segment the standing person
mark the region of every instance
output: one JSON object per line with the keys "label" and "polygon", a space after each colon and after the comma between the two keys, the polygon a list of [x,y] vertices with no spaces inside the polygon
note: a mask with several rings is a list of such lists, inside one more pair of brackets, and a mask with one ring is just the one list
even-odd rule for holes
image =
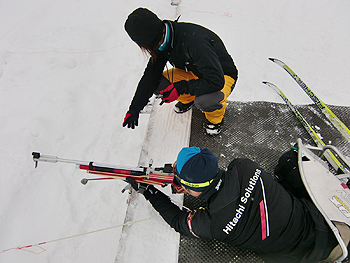
{"label": "standing person", "polygon": [[[239,158],[232,161],[226,171],[219,169],[216,157],[210,150],[196,147],[185,147],[179,153],[174,168],[175,178],[183,187],[188,194],[206,201],[206,207],[193,211],[184,211],[174,205],[168,197],[152,185],[148,185],[140,188],[135,181],[131,182],[133,188],[142,193],[168,224],[178,232],[189,237],[198,238],[214,239],[228,243],[236,247],[256,252],[266,262],[318,262],[325,259],[330,262],[342,255],[337,252],[337,241],[333,233],[320,213],[305,193],[297,193],[305,198],[299,199],[289,192],[251,160]],[[300,175],[297,166],[297,156],[295,152],[291,151],[283,155],[276,167],[276,171],[281,180],[285,179],[290,182],[297,183],[292,177]],[[349,227],[345,225],[345,231],[349,233]]]}
{"label": "standing person", "polygon": [[[132,101],[124,119],[123,126],[134,129],[138,124],[139,113],[148,102],[150,97],[154,94],[161,94],[163,102],[168,103],[178,100],[174,110],[178,113],[183,113],[187,111],[194,105],[204,112],[207,121],[205,127],[207,134],[214,135],[220,133],[226,106],[227,97],[231,94],[237,80],[238,72],[234,63],[220,38],[210,30],[199,25],[159,19],[156,14],[145,8],[138,8],[129,15],[125,23],[125,29],[132,40],[138,44],[140,48],[151,56],[146,68],[140,81]],[[163,71],[168,61],[174,68]]]}

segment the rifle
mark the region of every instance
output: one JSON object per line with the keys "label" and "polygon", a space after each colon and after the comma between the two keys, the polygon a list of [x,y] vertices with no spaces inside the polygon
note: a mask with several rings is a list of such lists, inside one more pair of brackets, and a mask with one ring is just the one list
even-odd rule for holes
{"label": "rifle", "polygon": [[[132,167],[115,165],[103,164],[92,162],[81,161],[68,159],[59,158],[55,156],[43,155],[37,152],[32,153],[34,163],[36,169],[39,161],[46,162],[55,163],[59,162],[75,164],[79,169],[84,170],[90,174],[94,174],[105,177],[99,178],[94,178],[90,179],[84,178],[81,181],[82,185],[86,185],[88,181],[96,180],[119,179],[127,182],[126,177],[131,177],[138,183],[157,185],[164,187],[170,184],[172,189],[172,193],[183,193],[183,189],[174,177],[174,173],[172,164],[165,164],[164,167],[152,167],[153,160],[151,160],[148,167]],[[126,190],[132,188],[129,183],[122,191],[122,193]]]}

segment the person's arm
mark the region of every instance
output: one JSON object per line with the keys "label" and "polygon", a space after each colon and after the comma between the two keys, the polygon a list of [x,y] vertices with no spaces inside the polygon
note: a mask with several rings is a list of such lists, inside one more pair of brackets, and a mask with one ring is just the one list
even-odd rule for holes
{"label": "person's arm", "polygon": [[128,110],[124,119],[123,126],[127,126],[129,128],[134,128],[138,125],[138,121],[139,113],[147,104],[150,98],[153,94],[159,84],[166,61],[164,57],[158,57],[158,59],[154,62],[150,59],[144,72],[139,82],[135,93]]}
{"label": "person's arm", "polygon": [[139,184],[133,179],[127,176],[126,180],[135,190],[144,195],[145,199],[149,201],[153,207],[172,228],[176,231],[183,235],[197,238],[202,237],[207,238],[211,238],[210,229],[210,221],[207,214],[204,210],[200,209],[195,211],[189,211],[181,210],[178,206],[171,202],[170,198],[162,192],[152,185]]}
{"label": "person's arm", "polygon": [[158,57],[156,61],[152,62],[152,60],[150,59],[140,80],[138,84],[137,89],[135,93],[132,101],[130,105],[130,109],[136,111],[141,111],[148,102],[149,98],[151,97],[158,86],[163,72],[166,61],[164,57]]}
{"label": "person's arm", "polygon": [[183,235],[191,237],[200,238],[212,238],[210,230],[210,217],[205,209],[200,209],[193,211],[185,211],[181,210],[178,206],[172,203],[168,196],[158,190],[156,194],[149,199],[150,202],[154,208],[163,218],[168,224],[178,232]]}
{"label": "person's arm", "polygon": [[182,210],[176,205],[172,203],[169,197],[162,192],[158,190],[149,200],[153,207],[171,227],[181,234],[193,237],[191,233],[187,224],[187,217],[190,215],[191,211]]}

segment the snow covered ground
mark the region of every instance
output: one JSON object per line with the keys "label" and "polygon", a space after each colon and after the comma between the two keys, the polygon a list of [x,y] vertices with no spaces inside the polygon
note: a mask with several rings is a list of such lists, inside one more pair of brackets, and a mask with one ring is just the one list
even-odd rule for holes
{"label": "snow covered ground", "polygon": [[[35,170],[31,155],[32,150],[65,158],[133,166],[138,164],[149,116],[142,114],[139,127],[134,130],[122,128],[121,124],[147,60],[136,45],[129,39],[123,27],[127,15],[138,6],[148,7],[164,19],[174,19],[181,15],[180,21],[187,21],[201,24],[218,33],[224,41],[239,70],[239,81],[229,100],[282,102],[280,98],[261,81],[270,81],[278,85],[294,104],[308,104],[312,101],[281,68],[269,61],[267,57],[275,57],[285,61],[326,104],[349,106],[350,60],[349,46],[350,4],[349,0],[315,0],[305,1],[257,0],[253,1],[221,0],[172,0],[179,5],[171,5],[171,1],[149,0],[120,1],[98,0],[15,0],[0,2],[0,201],[0,252],[12,248],[44,242],[119,225],[124,222],[128,195],[119,192],[125,185],[123,181],[92,182],[84,186],[79,181],[86,175],[69,164],[42,164]],[[117,251],[122,227],[59,241],[26,250],[9,250],[0,254],[0,262],[118,262]],[[152,217],[148,221],[137,223],[138,230],[149,237],[146,241],[136,239],[127,249],[142,258],[141,252],[150,245],[154,235],[161,236],[165,227],[154,211],[147,207],[144,218]],[[160,247],[158,255],[151,256],[153,262],[164,262],[164,257],[169,258],[168,262],[176,262],[176,250],[166,251]],[[148,230],[147,224],[160,224],[158,234]],[[144,262],[149,262],[150,258],[144,258]]]}

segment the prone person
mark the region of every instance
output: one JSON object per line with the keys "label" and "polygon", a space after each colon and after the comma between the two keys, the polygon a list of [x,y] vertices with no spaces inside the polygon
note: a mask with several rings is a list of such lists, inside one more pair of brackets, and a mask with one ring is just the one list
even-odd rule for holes
{"label": "prone person", "polygon": [[[183,235],[195,238],[215,239],[229,244],[239,248],[249,250],[256,253],[266,262],[331,262],[341,256],[338,243],[332,231],[321,214],[312,202],[301,182],[297,164],[297,154],[295,149],[287,152],[280,158],[275,170],[281,184],[250,159],[236,158],[229,164],[226,171],[219,168],[217,158],[210,150],[196,147],[185,147],[179,153],[174,166],[175,180],[183,187],[188,194],[206,201],[206,206],[194,211],[181,210],[178,206],[172,203],[168,196],[152,185],[141,185],[129,180],[134,189],[142,193],[170,226]],[[345,224],[345,231],[349,233],[349,227]]]}

